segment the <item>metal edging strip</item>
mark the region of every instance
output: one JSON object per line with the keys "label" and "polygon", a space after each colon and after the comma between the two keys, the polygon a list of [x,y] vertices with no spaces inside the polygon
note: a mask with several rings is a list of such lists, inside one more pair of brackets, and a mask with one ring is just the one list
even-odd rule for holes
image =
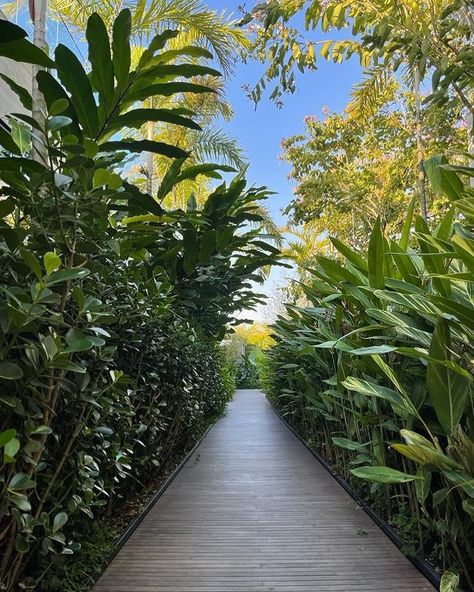
{"label": "metal edging strip", "polygon": [[149,512],[172,483],[202,443],[212,428],[222,416],[219,416],[211,423],[193,447],[160,487],[157,491],[152,494],[141,511],[129,524],[117,540],[112,551],[109,553],[105,562],[101,569],[96,572],[92,577],[93,581],[92,587],[94,586],[110,564]]}
{"label": "metal edging strip", "polygon": [[[405,543],[395,530],[377,514],[370,507],[357,493],[353,491],[347,482],[341,477],[337,475],[331,467],[314,449],[310,447],[300,435],[295,430],[277,411],[274,406],[270,401],[271,406],[275,414],[282,422],[296,437],[323,467],[345,490],[377,525],[402,552]],[[440,574],[425,560],[417,556],[411,555],[405,555],[410,561],[438,590],[441,578]]]}

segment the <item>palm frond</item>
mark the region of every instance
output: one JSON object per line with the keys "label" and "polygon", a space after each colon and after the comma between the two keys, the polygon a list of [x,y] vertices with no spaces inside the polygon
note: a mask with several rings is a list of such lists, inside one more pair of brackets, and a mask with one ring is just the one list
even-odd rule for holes
{"label": "palm frond", "polygon": [[362,81],[354,85],[351,95],[351,101],[346,109],[350,117],[362,122],[366,122],[376,115],[380,108],[392,101],[393,101],[398,85],[392,72],[388,66],[383,66],[379,65],[367,69],[364,73],[364,77]]}
{"label": "palm frond", "polygon": [[227,164],[238,169],[243,168],[248,164],[242,150],[235,139],[231,137],[219,128],[210,126],[199,132],[190,131],[189,136],[190,141],[189,143],[192,153],[194,159],[199,162],[204,162],[208,160],[221,162],[223,164]]}
{"label": "palm frond", "polygon": [[220,14],[210,9],[200,0],[126,0],[122,2],[115,2],[111,0],[50,0],[51,12],[77,29],[84,31],[89,15],[97,11],[109,28],[120,10],[126,7],[130,8],[132,13],[132,31],[136,38],[140,41],[165,28],[180,28],[186,35],[186,43],[196,43],[206,47],[213,53],[220,66],[227,75],[233,71],[236,59],[242,50],[249,47],[249,42],[242,28],[238,27],[237,21],[231,19],[224,13]]}

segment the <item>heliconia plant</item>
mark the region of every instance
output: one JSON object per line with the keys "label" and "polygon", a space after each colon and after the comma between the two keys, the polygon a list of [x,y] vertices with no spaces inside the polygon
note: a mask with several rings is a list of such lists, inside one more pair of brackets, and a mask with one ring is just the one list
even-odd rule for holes
{"label": "heliconia plant", "polygon": [[[271,350],[266,361],[265,387],[277,409],[339,472],[364,493],[383,516],[401,526],[420,551],[437,562],[439,567],[457,569],[466,588],[474,590],[474,387],[473,380],[474,334],[473,288],[474,284],[474,191],[463,179],[474,176],[473,168],[450,165],[444,157],[434,157],[424,164],[434,191],[444,193],[452,207],[438,226],[432,229],[420,216],[414,219],[414,201],[408,211],[404,227],[396,239],[387,240],[376,220],[366,253],[358,252],[332,238],[338,257],[318,256],[311,270],[312,280],[301,287],[310,306],[287,305],[287,314],[276,322],[277,345]],[[445,590],[456,578],[452,573],[443,577]]]}

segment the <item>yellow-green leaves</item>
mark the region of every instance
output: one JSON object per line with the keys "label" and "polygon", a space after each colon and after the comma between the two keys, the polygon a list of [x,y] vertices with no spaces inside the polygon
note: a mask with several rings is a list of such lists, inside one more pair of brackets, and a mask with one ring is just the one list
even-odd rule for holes
{"label": "yellow-green leaves", "polygon": [[459,588],[458,587],[460,580],[459,575],[451,571],[447,571],[443,573],[440,584],[440,592],[458,592]]}
{"label": "yellow-green leaves", "polygon": [[53,252],[48,252],[43,256],[43,261],[47,276],[50,275],[54,272],[58,270],[61,265],[61,260],[59,256]]}
{"label": "yellow-green leaves", "polygon": [[93,178],[93,188],[96,188],[106,186],[111,190],[115,190],[119,189],[122,185],[122,181],[121,177],[117,174],[109,171],[108,169],[99,168],[95,170]]}
{"label": "yellow-green leaves", "polygon": [[406,429],[402,429],[400,433],[407,444],[392,444],[392,448],[396,450],[401,454],[419,465],[432,467],[439,470],[460,468],[458,464],[439,450],[436,446],[426,438],[416,433]]}
{"label": "yellow-green leaves", "polygon": [[404,483],[420,479],[419,475],[411,475],[386,466],[367,466],[354,469],[351,469],[351,473],[357,477],[369,481],[386,484],[391,483]]}

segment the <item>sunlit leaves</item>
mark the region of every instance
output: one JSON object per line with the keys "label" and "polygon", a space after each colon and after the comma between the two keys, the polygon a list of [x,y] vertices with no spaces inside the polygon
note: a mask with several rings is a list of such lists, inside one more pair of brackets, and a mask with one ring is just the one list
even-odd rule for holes
{"label": "sunlit leaves", "polygon": [[416,475],[411,475],[388,467],[380,466],[366,466],[354,469],[351,469],[351,473],[357,477],[365,480],[380,483],[404,483],[416,480],[420,478]]}

